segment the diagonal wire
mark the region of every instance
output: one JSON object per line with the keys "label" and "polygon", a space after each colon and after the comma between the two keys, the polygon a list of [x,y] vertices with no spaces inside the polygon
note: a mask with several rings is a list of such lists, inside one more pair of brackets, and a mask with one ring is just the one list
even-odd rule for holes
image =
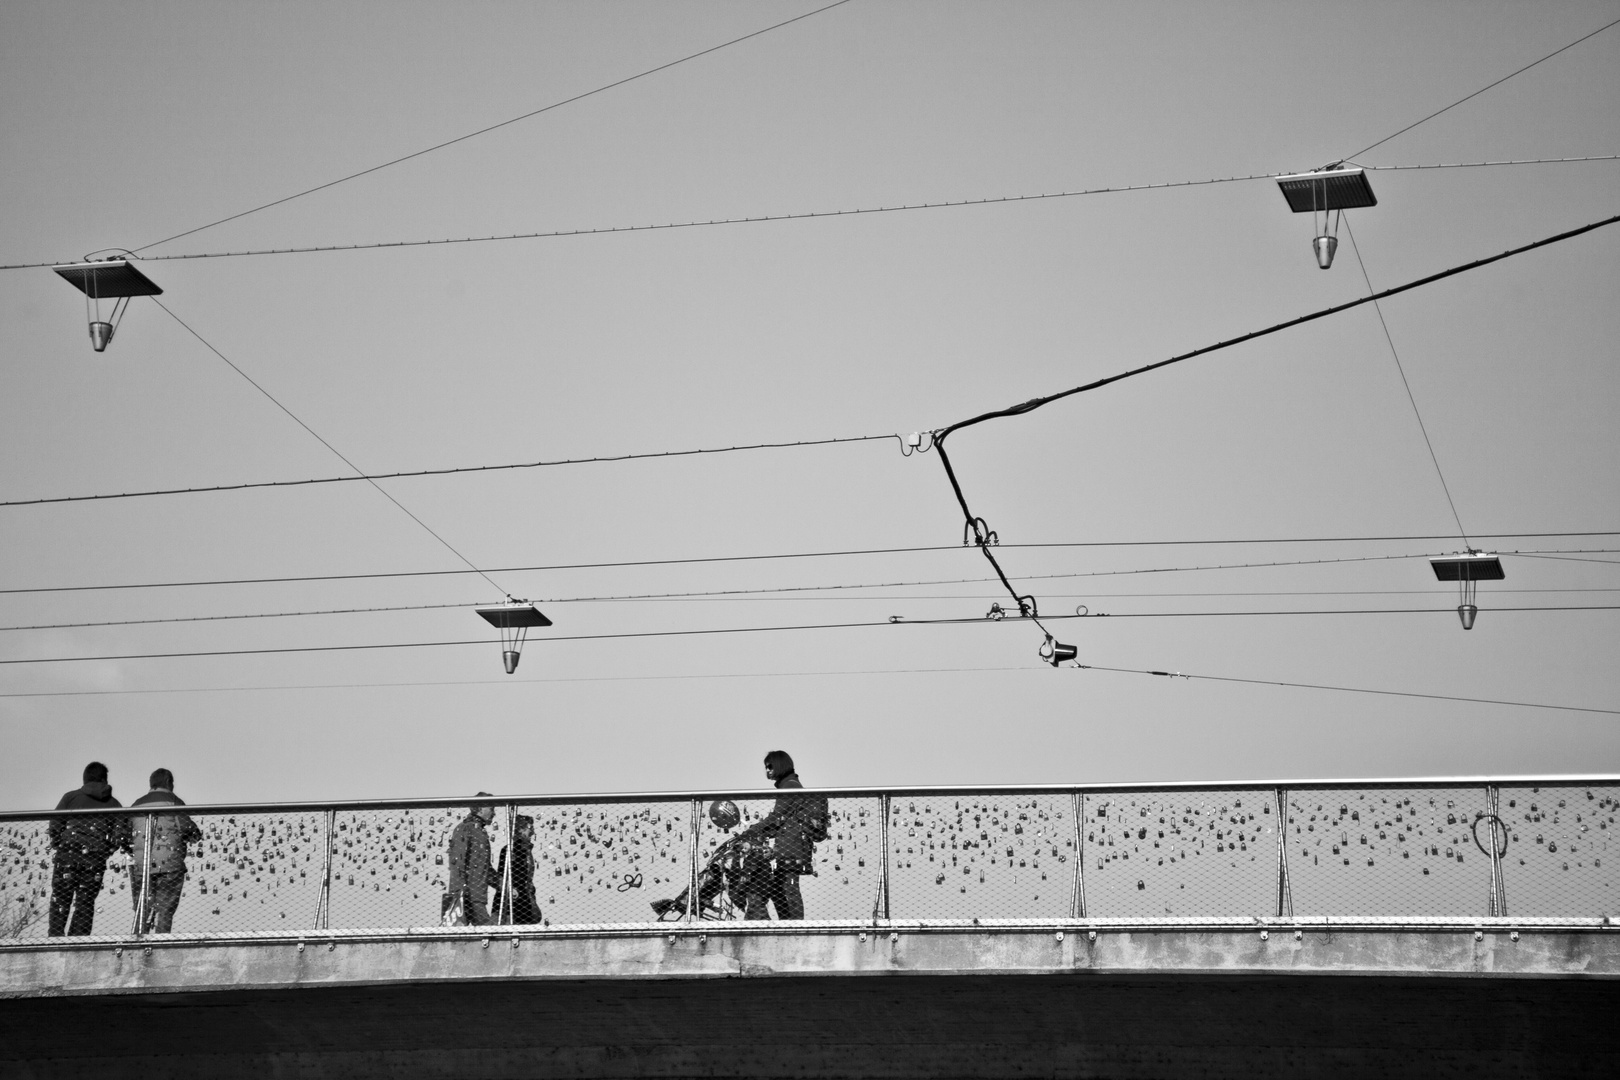
{"label": "diagonal wire", "polygon": [[132,250],[139,252],[255,213],[422,156],[621,86],[773,31],[845,4],[850,0],[835,0],[825,6],[666,63],[506,120],[310,188],[148,244]]}
{"label": "diagonal wire", "polygon": [[[142,261],[149,262],[441,246],[502,241],[548,239],[753,224],[1029,202],[1095,195],[1206,186],[1258,180],[1275,180],[1276,171],[1234,176],[947,200],[914,202],[884,206],[778,213],[669,222],[575,228],[462,237],[429,238],[204,252],[185,252],[144,256]],[[1518,159],[1426,164],[1360,165],[1368,171],[1406,171],[1616,161],[1620,156],[1611,154],[1555,158]],[[66,260],[0,264],[0,270],[51,268]]]}
{"label": "diagonal wire", "polygon": [[[1372,303],[1393,359],[1395,363],[1433,464],[1459,531],[1466,545],[1472,550],[1471,542],[1462,523],[1427,430],[1408,380],[1402,363],[1378,301],[1374,299]],[[1355,239],[1349,218],[1345,218],[1344,223],[1360,268],[1369,296],[1376,293]]]}
{"label": "diagonal wire", "polygon": [[1588,708],[1571,706],[1411,692],[1321,684],[1310,684],[1273,680],[1193,674],[1155,670],[1120,668],[1097,665],[1080,665],[1086,669],[1119,673],[1138,674],[1196,680],[1308,689],[1474,703],[1503,705],[1564,711],[1620,715],[1620,709],[1604,708]]}
{"label": "diagonal wire", "polygon": [[1414,122],[1384,138],[1347,156],[1351,158],[1357,157],[1474,98],[1522,73],[1615,26],[1620,24],[1619,18],[1565,45]]}
{"label": "diagonal wire", "polygon": [[360,476],[472,570],[501,592],[506,592],[497,582],[474,564],[439,534],[389,493],[379,484],[277,399],[157,298],[152,296],[153,301],[190,334],[277,407]]}

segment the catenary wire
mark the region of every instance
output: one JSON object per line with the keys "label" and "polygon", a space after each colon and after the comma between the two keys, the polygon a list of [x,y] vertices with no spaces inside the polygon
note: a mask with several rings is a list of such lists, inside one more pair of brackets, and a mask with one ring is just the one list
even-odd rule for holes
{"label": "catenary wire", "polygon": [[[1375,300],[1373,306],[1391,355],[1394,361],[1430,457],[1459,531],[1465,544],[1471,548],[1471,543],[1462,522],[1417,403],[1380,305]],[[1344,217],[1344,224],[1369,294],[1376,292],[1355,239],[1349,218]]]}
{"label": "catenary wire", "polygon": [[[895,616],[881,621],[864,620],[851,622],[622,632],[549,636],[543,639],[530,639],[528,644],[585,641],[644,639],[875,628],[887,626],[997,625],[1020,621],[1038,622],[1033,618],[1024,619],[1014,616],[998,620],[984,616],[948,618],[913,619]],[[48,664],[59,663],[320,653],[475,646],[488,647],[490,639],[461,639],[455,640],[211,650],[191,650],[174,652],[0,659],[0,665]],[[1111,615],[1044,615],[1046,621],[1088,619],[1333,616],[1338,615],[1453,615],[1454,608],[1392,608],[1130,613]],[[1481,609],[1492,613],[1596,611],[1620,611],[1620,605],[1540,605]]]}
{"label": "catenary wire", "polygon": [[[934,445],[940,449],[942,461],[969,523],[973,522],[942,445],[945,438],[953,432],[991,419],[1020,415],[1055,401],[1236,345],[1408,291],[1512,257],[1585,234],[1620,221],[1620,214],[1612,217],[1442,271],[1350,301],[1325,308],[1211,345],[1056,393],[1032,399],[1014,407],[989,412],[953,424],[934,432]],[[62,502],[122,499],[156,495],[193,494],[261,487],[289,486],[296,483],[332,483],[360,480],[375,483],[377,479],[490,471],[583,463],[605,459],[580,459],[560,462],[532,462],[374,474],[368,474],[356,468],[356,476],[318,479],[298,482],[271,481],[211,487],[153,490],[149,491],[85,496],[60,496],[0,503],[0,507]],[[815,441],[817,445],[895,438],[891,433]],[[187,325],[181,322],[200,341],[229,365],[228,359]],[[674,454],[650,454],[645,457],[678,456]],[[638,455],[624,455],[617,460],[630,460]],[[258,384],[247,380],[270,397]],[[323,440],[333,454],[338,452]],[[232,364],[243,378],[249,378]],[[353,469],[352,463],[338,454]],[[166,311],[170,310],[154,299]],[[703,451],[685,451],[689,454]]]}
{"label": "catenary wire", "polygon": [[[659,602],[792,602],[796,601],[875,602],[994,600],[1000,595],[959,593],[941,594],[888,593],[875,595],[799,595],[853,590],[918,587],[947,584],[981,584],[996,581],[992,578],[805,586],[592,596],[537,598],[534,602],[548,604]],[[350,608],[321,609],[0,626],[0,632],[101,628],[360,614],[372,614],[473,608],[485,600],[469,600],[451,603],[426,603]],[[1356,596],[1432,596],[1446,593],[1446,589],[1212,591],[1047,594],[1055,599],[1163,599]],[[1492,595],[1620,592],[1620,588],[1581,588],[1493,588]]]}
{"label": "catenary wire", "polygon": [[1521,707],[1612,715],[1620,715],[1620,709],[1595,708],[1493,699],[1322,684],[1310,684],[1277,680],[1230,677],[1155,670],[1123,668],[1098,665],[1080,665],[1087,670],[1199,680],[1365,694]]}
{"label": "catenary wire", "polygon": [[[19,692],[0,692],[0,698],[34,698],[356,689],[419,688],[453,686],[493,686],[514,687],[529,684],[754,679],[930,674],[1033,673],[1043,670],[1024,665],[963,668],[921,668],[739,673],[693,673],[654,675],[528,677],[498,679],[249,686]],[[1088,670],[1135,674],[1142,674],[1281,687],[1368,694],[1613,715],[1620,715],[1620,710],[1494,699],[1271,680],[1195,675],[1140,669],[1087,665]]]}
{"label": "catenary wire", "polygon": [[984,413],[931,432],[933,450],[937,453],[964,518],[964,544],[969,537],[990,564],[1021,614],[1030,616],[1040,629],[1038,603],[1033,594],[1018,594],[993,552],[1000,539],[982,518],[973,514],[944,447],[947,438],[955,432],[990,420],[1023,415],[1064,398],[1092,391],[1121,381],[1372,302],[1564,240],[1619,222],[1620,214],[1492,256],[1446,270],[1348,302],[1326,308],[1212,345],[1005,408]]}
{"label": "catenary wire", "polygon": [[[492,573],[516,573],[724,563],[960,551],[960,545],[921,546],[786,553],[518,566],[492,568]],[[26,587],[0,589],[0,595],[187,587],[201,587],[450,576],[473,573],[467,570],[435,570],[379,572],[92,585]],[[1094,541],[1042,543],[1018,543],[1001,545],[1003,550],[1156,546],[1216,546],[1234,544],[1265,544],[1416,541],[1453,539],[1448,535],[1418,535],[1406,537],[1356,537],[1191,541],[1187,540],[1118,542]],[[1125,570],[1054,576],[1110,576],[1125,574],[1306,565],[1429,557],[1423,552],[1396,555]],[[1501,538],[1542,538],[1620,535],[1614,532],[1576,532],[1572,533],[1484,533],[1479,536]],[[924,584],[943,584],[994,579],[965,578],[928,582]],[[1552,552],[1505,551],[1500,554],[1550,556]],[[1578,549],[1603,552],[1609,549]]]}
{"label": "catenary wire", "polygon": [[187,323],[154,296],[152,301],[217,357],[357,474],[361,477],[468,567],[495,588],[505,592],[497,582],[468,559],[442,536],[381,486],[375,478],[365,477],[364,472],[334,446],[312,428]]}
{"label": "catenary wire", "polygon": [[1498,79],[1433,112],[1389,135],[1347,156],[1351,158],[1357,157],[1400,136],[1458,106],[1611,28],[1620,24],[1620,18],[1600,27]]}
{"label": "catenary wire", "polygon": [[[521,240],[551,239],[845,217],[1041,201],[1086,196],[1195,187],[1273,179],[1280,173],[1269,172],[1211,178],[949,200],[929,201],[872,207],[783,213],[616,226],[607,226],[469,236],[168,254],[144,256],[141,261],[150,262],[426,247]],[[1471,162],[1381,165],[1362,165],[1369,171],[1412,171],[1617,161],[1620,155],[1588,155],[1558,158],[1512,159]],[[61,260],[0,264],[0,270],[51,268]]]}
{"label": "catenary wire", "polygon": [[804,20],[843,5],[850,0],[835,0],[829,4],[772,25],[550,104],[523,114],[315,186],[252,208],[150,243],[133,250],[138,252],[209,229],[382,170],[551,111],[680,65]]}
{"label": "catenary wire", "polygon": [[7,507],[121,499],[169,495],[210,493],[265,488],[278,488],[341,483],[363,480],[367,481],[487,472],[684,457],[770,449],[798,448],[895,439],[895,434],[876,434],[806,440],[770,442],[692,449],[636,453],[501,464],[404,471],[282,481],[262,481],[200,487],[159,489],[132,492],[0,501],[0,507]]}

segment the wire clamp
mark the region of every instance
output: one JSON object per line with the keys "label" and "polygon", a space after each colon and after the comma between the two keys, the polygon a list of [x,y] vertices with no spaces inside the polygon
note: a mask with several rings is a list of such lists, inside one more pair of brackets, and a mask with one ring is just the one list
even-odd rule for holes
{"label": "wire clamp", "polygon": [[895,436],[900,442],[903,456],[908,457],[915,453],[919,454],[928,452],[935,444],[935,436],[933,431],[923,431]]}

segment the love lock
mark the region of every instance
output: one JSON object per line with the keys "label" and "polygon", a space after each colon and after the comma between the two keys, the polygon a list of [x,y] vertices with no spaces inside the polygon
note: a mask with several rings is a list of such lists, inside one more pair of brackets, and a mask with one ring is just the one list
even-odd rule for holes
{"label": "love lock", "polygon": [[897,932],[892,932],[890,938],[891,942],[898,942],[899,936]]}
{"label": "love lock", "polygon": [[863,943],[867,942],[867,935],[864,931],[859,936],[859,940]]}
{"label": "love lock", "polygon": [[1262,929],[1259,934],[1260,941],[1269,941],[1269,930]]}
{"label": "love lock", "polygon": [[1064,939],[1064,934],[1062,930],[1055,932],[1055,940],[1058,942],[1062,942]]}
{"label": "love lock", "polygon": [[1510,935],[1510,940],[1515,943],[1519,941],[1520,936],[1518,931],[1513,931]]}

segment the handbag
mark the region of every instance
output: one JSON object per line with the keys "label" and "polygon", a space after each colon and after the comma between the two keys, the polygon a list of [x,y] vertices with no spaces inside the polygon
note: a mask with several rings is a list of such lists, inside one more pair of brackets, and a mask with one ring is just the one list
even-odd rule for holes
{"label": "handbag", "polygon": [[444,894],[441,901],[441,925],[448,926],[461,926],[470,925],[465,908],[465,890],[452,895],[448,893]]}

